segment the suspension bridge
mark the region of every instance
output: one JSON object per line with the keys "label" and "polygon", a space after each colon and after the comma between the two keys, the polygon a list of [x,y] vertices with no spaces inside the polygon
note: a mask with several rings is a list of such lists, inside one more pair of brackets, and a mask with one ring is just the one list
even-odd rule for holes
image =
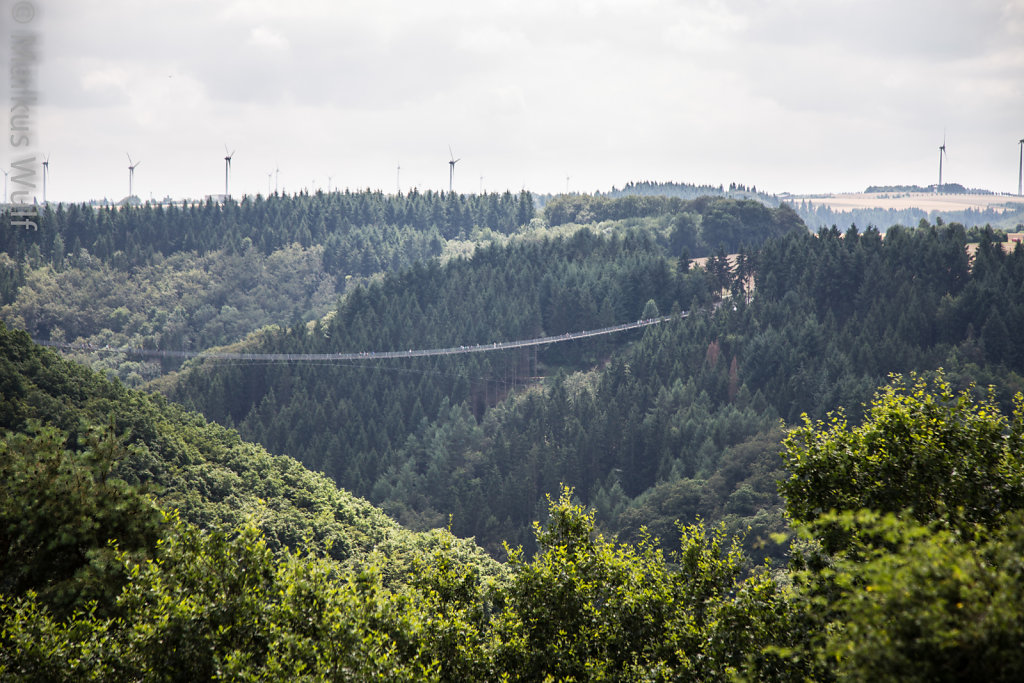
{"label": "suspension bridge", "polygon": [[[318,362],[393,359],[491,352],[553,344],[606,335],[653,326],[670,320],[673,316],[660,316],[607,327],[528,339],[448,347],[443,348],[308,354],[231,352],[227,351],[198,351],[147,349],[130,346],[113,347],[50,341],[36,341],[40,344],[68,351],[91,353],[116,353],[135,356],[189,359],[271,362]],[[687,317],[687,312],[682,312],[679,317]]]}

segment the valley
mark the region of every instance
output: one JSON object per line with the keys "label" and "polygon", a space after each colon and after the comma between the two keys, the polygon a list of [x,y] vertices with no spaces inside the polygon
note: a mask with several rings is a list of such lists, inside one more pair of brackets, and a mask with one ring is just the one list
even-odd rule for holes
{"label": "valley", "polygon": [[[628,679],[647,666],[707,679],[735,666],[760,679],[823,675],[830,648],[847,647],[844,614],[859,615],[842,589],[826,611],[817,610],[814,596],[831,580],[813,568],[829,561],[856,581],[882,571],[894,582],[904,575],[863,559],[885,520],[833,515],[899,511],[907,545],[893,555],[910,572],[923,565],[914,552],[1013,552],[1023,480],[1017,451],[1024,352],[1011,331],[1024,328],[1024,251],[1004,249],[1005,231],[944,220],[873,228],[809,228],[790,205],[719,196],[554,197],[535,208],[531,195],[388,195],[366,192],[252,198],[180,208],[47,207],[38,234],[5,228],[0,267],[6,552],[0,583],[6,618],[0,671],[43,671],[49,659],[29,643],[48,641],[78,653],[80,669],[137,676],[157,665],[167,637],[197,655],[175,666],[206,678],[226,652],[246,653],[237,666],[296,673],[297,662],[322,675],[339,662],[360,674],[460,680],[581,675],[589,667]],[[613,636],[633,617],[651,620],[653,630]],[[983,530],[974,547],[950,535],[968,528]],[[247,615],[247,635],[215,631]],[[1012,593],[1014,576],[997,563],[989,567]],[[891,456],[892,470],[876,470],[878,445]],[[93,661],[84,653],[101,641],[115,645]],[[968,468],[946,491],[930,485]]]}

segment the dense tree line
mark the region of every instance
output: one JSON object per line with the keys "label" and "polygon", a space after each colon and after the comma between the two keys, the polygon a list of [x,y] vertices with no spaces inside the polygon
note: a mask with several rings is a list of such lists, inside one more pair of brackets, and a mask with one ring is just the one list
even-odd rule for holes
{"label": "dense tree line", "polygon": [[[245,198],[240,202],[93,209],[84,205],[49,206],[41,213],[39,231],[3,229],[0,248],[0,317],[9,324],[27,330],[36,338],[100,348],[133,346],[149,349],[196,350],[234,342],[264,325],[308,320],[323,315],[348,286],[383,271],[398,270],[439,257],[449,240],[483,234],[500,236],[515,232],[534,217],[530,193],[470,196],[414,192],[395,196],[370,192],[326,194]],[[80,354],[76,357],[135,386],[179,366],[172,359],[159,362],[108,354],[99,359]],[[1,215],[0,227],[11,220],[9,213]]]}
{"label": "dense tree line", "polygon": [[[968,363],[996,366],[1015,374],[1024,370],[1019,345],[1011,343],[1002,330],[1019,329],[1024,320],[1020,297],[1024,283],[1024,250],[1006,251],[1000,243],[984,238],[970,258],[967,252],[963,227],[955,224],[914,229],[891,228],[883,240],[876,230],[840,233],[834,229],[820,231],[816,236],[792,234],[784,240],[767,244],[757,259],[757,307],[763,307],[767,327],[754,350],[758,361],[748,367],[765,387],[776,387],[778,408],[785,408],[788,398],[787,382],[794,387],[800,384],[819,392],[844,391],[835,385],[845,367],[865,377],[870,385],[878,384],[887,372],[933,368],[942,364],[958,368]],[[774,373],[781,357],[764,354],[781,347],[770,338],[795,318],[802,318],[803,331],[794,331],[791,344],[818,345],[822,375]],[[840,400],[822,401],[815,411],[855,403],[837,396]],[[782,416],[793,421],[800,413],[783,409]]]}
{"label": "dense tree line", "polygon": [[668,216],[670,221],[669,247],[674,256],[708,256],[717,248],[729,253],[737,252],[742,246],[756,247],[768,239],[780,236],[802,225],[800,219],[787,204],[772,208],[759,201],[747,199],[730,199],[705,196],[690,200],[672,196],[629,194],[613,198],[596,195],[561,195],[549,201],[544,208],[544,219],[553,226],[569,223],[588,224],[632,218],[645,218],[655,216]]}
{"label": "dense tree line", "polygon": [[[636,195],[643,196],[671,197],[689,200],[704,197],[725,197],[733,199],[755,199],[773,208],[779,205],[778,197],[757,190],[756,186],[748,187],[743,184],[732,182],[727,189],[721,184],[716,186],[704,184],[699,185],[690,183],[643,181],[635,182],[631,181],[621,188],[613,187],[609,192],[596,191],[594,195],[612,198],[617,198]],[[536,200],[542,209],[547,202],[560,195],[538,195]]]}
{"label": "dense tree line", "polygon": [[371,191],[353,192],[343,192],[245,197],[240,202],[230,199],[222,204],[209,201],[181,206],[147,205],[95,208],[82,204],[47,206],[40,214],[38,231],[13,229],[10,212],[0,213],[0,248],[16,262],[26,257],[58,264],[69,254],[76,256],[83,248],[92,256],[126,266],[148,264],[156,253],[166,256],[183,251],[201,254],[222,249],[243,253],[250,242],[263,256],[296,243],[306,248],[320,243],[327,248],[328,259],[345,259],[337,264],[366,275],[381,270],[380,265],[396,259],[392,249],[379,246],[415,240],[417,250],[439,254],[441,241],[470,234],[475,227],[485,227],[502,234],[511,234],[534,217],[533,198],[528,192],[472,195],[413,191],[395,196]]}

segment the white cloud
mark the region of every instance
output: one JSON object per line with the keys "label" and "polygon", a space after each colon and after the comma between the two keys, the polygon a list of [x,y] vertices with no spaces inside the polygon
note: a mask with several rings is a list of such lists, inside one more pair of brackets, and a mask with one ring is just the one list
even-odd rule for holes
{"label": "white cloud", "polygon": [[289,45],[289,41],[277,33],[263,26],[258,26],[251,29],[247,43],[252,46],[259,48],[267,48],[274,51],[284,51],[288,49]]}
{"label": "white cloud", "polygon": [[853,190],[875,182],[932,182],[935,149],[945,126],[950,136],[950,180],[1000,190],[1016,184],[1005,160],[1024,133],[1024,0],[832,0],[564,0],[472,1],[330,0],[83,0],[48,8],[41,78],[46,143],[64,167],[54,191],[79,200],[122,182],[124,149],[137,149],[147,160],[136,181],[162,195],[217,191],[224,141],[238,148],[231,184],[241,191],[266,191],[266,172],[279,164],[290,188],[332,175],[336,186],[393,188],[397,163],[402,162],[403,186],[447,188],[447,145],[464,158],[456,172],[464,190],[475,191],[483,174],[487,186],[559,191],[571,174],[573,189],[602,189],[640,179],[754,184],[774,191]]}

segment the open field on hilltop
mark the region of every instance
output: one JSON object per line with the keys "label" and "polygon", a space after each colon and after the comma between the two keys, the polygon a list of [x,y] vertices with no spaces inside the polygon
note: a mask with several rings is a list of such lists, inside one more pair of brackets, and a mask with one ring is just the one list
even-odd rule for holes
{"label": "open field on hilltop", "polygon": [[786,199],[791,202],[807,201],[820,206],[827,206],[836,211],[856,209],[919,209],[925,211],[961,211],[972,209],[1014,210],[1024,207],[1024,197],[1001,194],[946,194],[895,192],[883,193],[848,193],[813,195],[793,195]]}

